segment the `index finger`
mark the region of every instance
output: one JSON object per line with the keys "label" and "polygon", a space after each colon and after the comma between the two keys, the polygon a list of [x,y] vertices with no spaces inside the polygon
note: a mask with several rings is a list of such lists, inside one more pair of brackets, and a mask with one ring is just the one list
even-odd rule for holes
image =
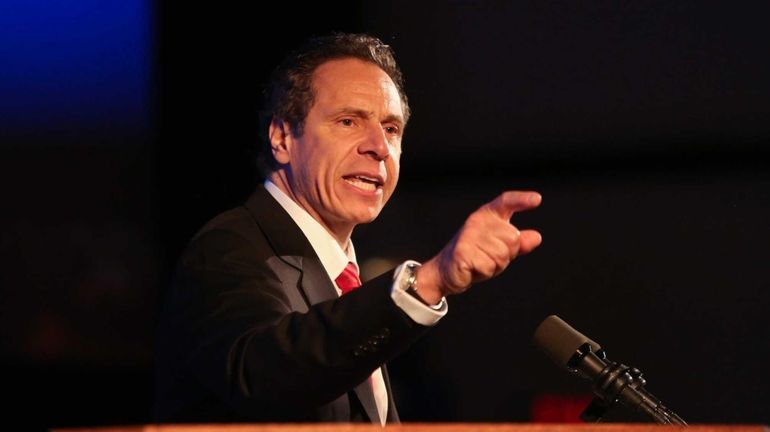
{"label": "index finger", "polygon": [[532,191],[506,191],[487,204],[490,209],[496,213],[502,218],[509,220],[515,212],[517,212],[535,208],[541,204],[542,197],[539,193]]}

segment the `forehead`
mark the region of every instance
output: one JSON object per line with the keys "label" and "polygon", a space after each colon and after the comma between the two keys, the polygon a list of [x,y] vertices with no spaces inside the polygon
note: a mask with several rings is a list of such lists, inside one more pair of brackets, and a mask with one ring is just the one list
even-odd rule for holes
{"label": "forehead", "polygon": [[371,110],[375,109],[386,111],[386,114],[403,116],[400,96],[396,87],[391,78],[375,64],[357,59],[349,58],[329,61],[319,66],[313,74],[314,105],[324,106],[349,105],[359,108]]}

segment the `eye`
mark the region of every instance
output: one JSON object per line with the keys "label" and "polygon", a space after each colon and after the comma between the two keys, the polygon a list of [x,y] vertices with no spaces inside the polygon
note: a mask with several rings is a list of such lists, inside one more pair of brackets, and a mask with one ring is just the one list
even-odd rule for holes
{"label": "eye", "polygon": [[385,126],[384,129],[386,133],[394,135],[398,135],[399,133],[399,128],[395,126]]}
{"label": "eye", "polygon": [[342,125],[347,127],[352,126],[353,126],[354,122],[353,119],[349,118],[344,118],[339,121]]}

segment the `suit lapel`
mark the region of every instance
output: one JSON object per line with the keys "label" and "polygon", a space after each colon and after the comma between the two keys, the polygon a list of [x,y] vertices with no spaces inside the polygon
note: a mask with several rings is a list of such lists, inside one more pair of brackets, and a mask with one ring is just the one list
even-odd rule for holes
{"label": "suit lapel", "polygon": [[301,272],[301,286],[309,306],[337,297],[337,292],[322,265],[320,260],[307,239],[293,220],[274,198],[265,190],[263,185],[259,185],[256,190],[247,201],[245,206],[266,236],[277,256],[286,263]]}
{"label": "suit lapel", "polygon": [[[282,261],[298,270],[301,275],[301,286],[308,304],[311,306],[321,302],[337,298],[338,294],[334,286],[309,242],[300,229],[289,215],[265,189],[263,185],[259,185],[255,191],[246,202],[245,206],[267,238],[276,254]],[[354,391],[366,413],[373,423],[381,424],[372,387],[370,382],[367,380],[355,387]]]}

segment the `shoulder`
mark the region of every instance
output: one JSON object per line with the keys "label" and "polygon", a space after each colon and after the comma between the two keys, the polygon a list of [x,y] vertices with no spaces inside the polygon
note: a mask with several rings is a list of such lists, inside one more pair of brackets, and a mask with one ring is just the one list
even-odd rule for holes
{"label": "shoulder", "polygon": [[249,211],[243,206],[239,206],[223,212],[217,215],[205,224],[199,230],[192,238],[192,242],[213,232],[224,232],[239,233],[243,235],[247,235],[257,228],[256,224]]}
{"label": "shoulder", "polygon": [[186,263],[202,260],[209,261],[213,259],[220,260],[229,256],[240,255],[270,254],[271,250],[268,240],[246,207],[240,206],[221,213],[208,222],[192,237],[183,254],[182,261]]}
{"label": "shoulder", "polygon": [[232,208],[217,215],[207,222],[192,238],[187,246],[187,250],[194,249],[201,245],[214,246],[218,244],[248,244],[259,250],[268,249],[271,242],[270,227],[283,225],[287,222],[281,209],[269,195],[261,184],[246,201],[243,205]]}

